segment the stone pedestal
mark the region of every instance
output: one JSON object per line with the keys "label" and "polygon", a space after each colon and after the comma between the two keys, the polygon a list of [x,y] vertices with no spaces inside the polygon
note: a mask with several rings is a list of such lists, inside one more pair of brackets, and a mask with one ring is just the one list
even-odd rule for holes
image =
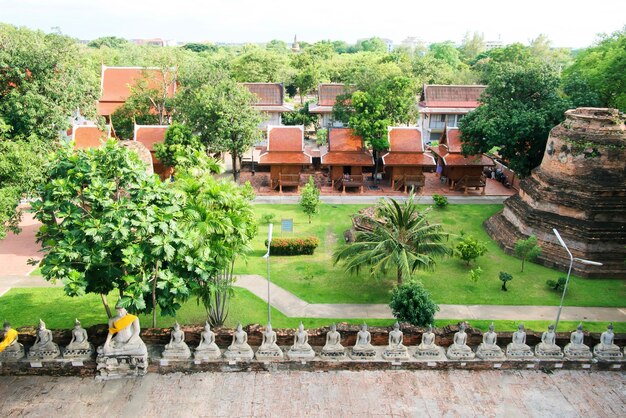
{"label": "stone pedestal", "polygon": [[354,360],[372,360],[376,358],[376,350],[372,347],[363,348],[359,348],[353,347],[350,351],[350,358]]}
{"label": "stone pedestal", "polygon": [[510,359],[519,360],[526,360],[535,358],[533,352],[529,346],[525,345],[518,345],[511,343],[507,345],[506,352],[506,357]]}
{"label": "stone pedestal", "polygon": [[593,357],[592,353],[588,346],[584,345],[577,345],[570,343],[565,346],[563,351],[565,357],[569,360],[588,360]]}
{"label": "stone pedestal", "polygon": [[59,358],[61,354],[59,347],[56,343],[50,343],[43,349],[36,349],[35,347],[31,347],[28,352],[27,357],[28,360],[34,361],[49,360]]}
{"label": "stone pedestal", "polygon": [[100,380],[109,380],[123,378],[139,377],[144,375],[147,373],[148,363],[148,355],[105,355],[99,354],[96,359],[97,365],[97,370],[98,374],[96,378]]}
{"label": "stone pedestal", "polygon": [[421,347],[418,346],[414,355],[414,358],[421,361],[430,361],[437,360],[441,361],[443,360],[447,360],[444,348],[439,346],[435,346]]}
{"label": "stone pedestal", "polygon": [[455,360],[459,361],[462,360],[471,360],[475,358],[475,354],[468,345],[461,345],[463,346],[453,344],[447,349],[446,356],[451,360]]}
{"label": "stone pedestal", "polygon": [[182,342],[181,344],[174,347],[166,347],[162,354],[162,358],[166,360],[187,360],[191,358],[191,352],[189,348],[186,343]]}
{"label": "stone pedestal", "polygon": [[478,347],[476,351],[476,357],[482,360],[493,361],[501,361],[506,359],[503,350],[499,346],[495,345],[481,343]]}
{"label": "stone pedestal", "polygon": [[597,344],[593,350],[593,354],[597,359],[605,361],[624,361],[624,356],[623,354],[616,345],[609,348],[608,349],[601,344]]}
{"label": "stone pedestal", "polygon": [[308,348],[305,347],[301,348],[297,348],[297,349],[293,347],[287,352],[287,356],[289,360],[300,361],[305,361],[314,359],[316,355],[313,349],[309,346]]}
{"label": "stone pedestal", "polygon": [[346,355],[345,348],[338,349],[340,348],[329,349],[323,348],[321,352],[320,353],[320,357],[325,360],[342,360],[346,359]]}
{"label": "stone pedestal", "polygon": [[8,348],[1,352],[0,353],[0,362],[16,362],[20,360],[25,357],[25,351],[23,345],[17,342],[18,349],[15,350],[11,348]]}
{"label": "stone pedestal", "polygon": [[77,360],[81,360],[83,361],[92,359],[94,352],[94,347],[90,344],[82,348],[76,348],[68,347],[64,348],[62,355],[65,359]]}
{"label": "stone pedestal", "polygon": [[556,228],[575,257],[602,262],[603,266],[594,266],[574,262],[572,273],[584,277],[613,278],[626,278],[624,263],[626,255],[626,128],[623,115],[614,109],[578,108],[566,112],[566,120],[551,130],[541,165],[533,170],[530,176],[521,181],[519,194],[504,201],[504,210],[485,221],[486,231],[508,252],[513,254],[516,241],[535,234],[542,251],[536,262],[567,272],[570,261],[551,229]]}
{"label": "stone pedestal", "polygon": [[265,347],[260,346],[255,355],[255,358],[260,361],[274,361],[283,359],[283,353],[281,349],[276,345]]}
{"label": "stone pedestal", "polygon": [[403,345],[398,346],[388,346],[383,350],[382,355],[383,359],[390,361],[406,361],[410,358],[407,347]]}
{"label": "stone pedestal", "polygon": [[194,353],[194,359],[200,361],[206,361],[217,360],[221,358],[222,354],[219,348],[216,344],[212,344],[211,346],[206,348],[196,349]]}
{"label": "stone pedestal", "polygon": [[539,359],[552,359],[559,360],[563,359],[564,355],[559,346],[555,345],[548,345],[540,343],[535,346],[535,356]]}
{"label": "stone pedestal", "polygon": [[245,349],[234,349],[230,347],[223,354],[225,359],[232,361],[251,361],[254,357],[254,353],[251,348],[249,350]]}

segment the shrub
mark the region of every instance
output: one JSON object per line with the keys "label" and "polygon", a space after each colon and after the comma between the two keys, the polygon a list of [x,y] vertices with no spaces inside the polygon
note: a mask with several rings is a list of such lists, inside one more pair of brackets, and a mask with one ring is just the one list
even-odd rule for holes
{"label": "shrub", "polygon": [[416,326],[427,326],[433,324],[435,313],[439,310],[439,306],[433,301],[429,292],[418,283],[414,282],[409,282],[397,287],[392,291],[391,300],[389,304],[393,314],[399,322],[407,322]]}
{"label": "shrub", "polygon": [[461,260],[465,261],[468,267],[472,261],[483,255],[487,252],[487,248],[485,243],[479,241],[470,235],[463,235],[459,241],[455,248],[455,253]]}
{"label": "shrub", "polygon": [[469,271],[469,278],[471,282],[477,283],[480,278],[482,274],[483,271],[479,266]]}
{"label": "shrub", "polygon": [[328,130],[326,129],[318,129],[316,135],[316,142],[318,146],[323,146],[327,144],[328,134]]}
{"label": "shrub", "polygon": [[434,194],[432,197],[434,201],[434,203],[436,207],[441,209],[445,208],[448,204],[448,200],[445,196],[437,194]]}
{"label": "shrub", "polygon": [[503,291],[507,291],[506,284],[509,281],[513,279],[512,275],[508,273],[504,272],[500,272],[499,274],[499,278],[502,282],[502,286],[501,290]]}
{"label": "shrub", "polygon": [[532,235],[525,239],[521,239],[516,242],[515,247],[515,253],[518,257],[522,259],[521,270],[523,273],[524,269],[524,264],[526,260],[530,261],[538,257],[541,253],[541,247],[537,243],[537,236]]}
{"label": "shrub", "polygon": [[[291,256],[292,255],[312,255],[315,249],[319,246],[320,242],[317,237],[306,237],[304,238],[274,238],[271,243],[270,250],[270,254],[275,255]],[[265,242],[265,246],[267,246],[267,239]]]}
{"label": "shrub", "polygon": [[309,224],[311,223],[311,215],[319,213],[320,199],[320,191],[316,188],[313,177],[309,176],[308,182],[302,190],[299,203],[303,210],[308,216]]}
{"label": "shrub", "polygon": [[264,224],[268,224],[272,223],[275,219],[275,214],[271,213],[266,213],[261,216],[261,223]]}
{"label": "shrub", "polygon": [[557,279],[559,280],[547,280],[546,283],[552,290],[559,291],[563,290],[564,287],[566,282],[566,277],[561,277]]}

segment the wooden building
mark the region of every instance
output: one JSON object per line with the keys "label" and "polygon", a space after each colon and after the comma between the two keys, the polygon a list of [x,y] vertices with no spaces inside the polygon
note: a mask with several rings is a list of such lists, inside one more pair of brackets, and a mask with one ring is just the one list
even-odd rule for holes
{"label": "wooden building", "polygon": [[435,167],[435,161],[432,155],[425,154],[420,131],[415,127],[388,127],[388,132],[389,152],[382,156],[386,176],[388,176],[393,190],[398,190],[402,189],[406,192],[412,189],[417,190],[425,185],[424,169],[431,169]]}
{"label": "wooden building", "polygon": [[286,112],[293,111],[293,106],[284,102],[284,87],[283,83],[242,83],[246,88],[258,98],[257,103],[253,106],[266,116],[258,128],[263,130],[267,130],[268,126],[275,126],[282,125],[282,113]]}
{"label": "wooden building", "polygon": [[458,190],[463,189],[466,195],[469,188],[483,189],[481,194],[485,194],[486,178],[483,173],[485,167],[494,165],[493,160],[483,154],[467,156],[463,155],[459,129],[447,127],[437,147],[430,147],[430,151],[435,154],[438,167],[436,172],[440,172],[441,176],[447,180],[451,190]]}
{"label": "wooden building", "polygon": [[340,189],[345,193],[346,188],[359,188],[362,193],[364,182],[363,168],[373,166],[374,162],[371,154],[365,147],[362,138],[354,133],[353,129],[345,128],[332,128],[329,133],[328,152],[321,156],[321,165],[329,168],[329,175],[332,187]]}
{"label": "wooden building", "polygon": [[303,166],[308,166],[312,164],[312,157],[305,152],[304,141],[304,126],[268,126],[267,131],[267,148],[265,152],[260,155],[259,166],[270,166],[270,185],[272,189],[277,189],[282,193],[284,187],[294,187],[298,190],[300,183],[300,176]]}
{"label": "wooden building", "polygon": [[170,125],[135,125],[134,130],[134,140],[141,143],[150,151],[154,173],[158,174],[162,180],[168,178],[171,174],[172,169],[162,163],[156,158],[155,153],[154,145],[158,143],[163,143],[165,134]]}
{"label": "wooden building", "polygon": [[111,130],[109,125],[106,125],[104,131],[96,125],[76,125],[71,128],[71,139],[74,143],[74,148],[79,149],[96,148],[102,145],[111,135]]}
{"label": "wooden building", "polygon": [[333,106],[335,105],[337,97],[344,94],[350,93],[354,91],[354,87],[336,83],[326,83],[318,85],[318,100],[316,104],[311,104],[309,108],[309,113],[318,114],[320,118],[320,127],[327,129],[335,127],[343,127],[342,121],[333,120]]}

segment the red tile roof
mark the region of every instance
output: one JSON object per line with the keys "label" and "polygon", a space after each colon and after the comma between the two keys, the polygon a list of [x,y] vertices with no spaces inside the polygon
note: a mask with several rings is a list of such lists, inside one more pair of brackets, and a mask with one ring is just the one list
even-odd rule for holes
{"label": "red tile roof", "polygon": [[441,139],[440,144],[448,146],[447,147],[450,153],[461,153],[462,149],[461,134],[459,129],[455,128],[447,128],[445,133],[443,134]]}
{"label": "red tile roof", "polygon": [[319,84],[318,89],[318,103],[312,104],[309,108],[310,113],[331,113],[336,102],[337,96],[352,92],[355,90],[355,86],[347,86],[343,84],[328,83],[326,84]]}
{"label": "red tile roof", "polygon": [[479,104],[478,99],[487,86],[481,85],[424,85],[420,100],[420,106],[431,108],[476,108]]}
{"label": "red tile roof", "polygon": [[384,166],[435,166],[435,160],[431,155],[423,153],[407,153],[391,152],[386,154],[382,157]]}
{"label": "red tile roof", "polygon": [[465,157],[459,153],[451,153],[444,156],[442,156],[445,165],[450,166],[469,166],[473,165],[484,166],[490,166],[495,165],[492,159],[482,154],[478,155],[474,155]]}
{"label": "red tile roof", "polygon": [[462,144],[460,138],[460,132],[458,128],[447,128],[443,134],[439,145],[435,147],[430,147],[430,151],[439,156],[443,159],[445,165],[452,166],[457,166],[480,165],[485,166],[494,165],[493,160],[483,154],[466,156],[462,155]]}
{"label": "red tile roof", "polygon": [[170,125],[135,125],[134,136],[134,140],[142,143],[146,148],[152,152],[154,149],[154,144],[163,142],[164,138],[166,132]]}
{"label": "red tile roof", "polygon": [[[163,74],[160,69],[141,67],[111,67],[103,66],[101,76],[101,96],[98,105],[98,113],[101,115],[110,115],[127,100],[131,93],[131,86],[136,85],[139,80],[146,79],[148,88],[162,88],[163,78]],[[168,96],[173,96],[176,89],[176,82],[168,87]]]}
{"label": "red tile roof", "polygon": [[363,141],[361,137],[355,134],[353,130],[348,128],[331,128],[329,134],[329,152],[321,157],[321,164],[326,165],[365,166],[370,166],[374,165],[372,156],[364,147]]}
{"label": "red tile roof", "polygon": [[392,152],[424,152],[423,145],[420,131],[415,127],[388,127],[388,140],[390,144],[389,150]]}
{"label": "red tile roof", "polygon": [[74,148],[77,149],[96,148],[102,145],[102,143],[110,137],[110,126],[106,125],[105,130],[101,130],[97,125],[77,125],[73,127],[72,134],[72,139],[74,142]]}
{"label": "red tile roof", "polygon": [[249,91],[257,96],[258,100],[257,105],[261,106],[265,105],[282,106],[284,99],[283,83],[243,83],[244,86],[248,88]]}
{"label": "red tile roof", "polygon": [[268,144],[267,151],[260,155],[259,165],[303,165],[312,163],[312,157],[304,151],[304,126],[268,126]]}

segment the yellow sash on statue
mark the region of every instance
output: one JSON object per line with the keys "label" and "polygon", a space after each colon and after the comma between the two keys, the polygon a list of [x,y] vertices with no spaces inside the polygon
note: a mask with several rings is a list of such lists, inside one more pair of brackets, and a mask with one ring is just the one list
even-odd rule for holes
{"label": "yellow sash on statue", "polygon": [[131,325],[137,318],[138,317],[127,313],[125,316],[114,322],[113,327],[109,327],[109,333],[111,334],[115,334],[121,331]]}
{"label": "yellow sash on statue", "polygon": [[4,338],[2,342],[0,342],[0,352],[4,351],[4,350],[16,340],[18,336],[18,332],[15,330],[11,328],[6,332]]}

